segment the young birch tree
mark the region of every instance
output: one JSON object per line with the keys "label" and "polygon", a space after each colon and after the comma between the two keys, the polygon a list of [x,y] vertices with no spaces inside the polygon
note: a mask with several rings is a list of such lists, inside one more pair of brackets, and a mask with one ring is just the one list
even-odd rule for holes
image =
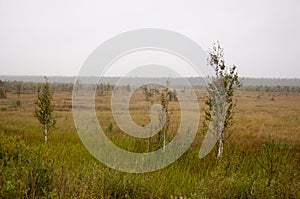
{"label": "young birch tree", "polygon": [[[209,96],[206,97],[205,103],[207,106],[207,110],[205,111],[204,132],[208,132],[208,123],[213,121],[215,122],[214,127],[215,135],[217,139],[217,157],[219,158],[223,156],[224,143],[226,139],[225,134],[230,134],[229,129],[233,123],[233,116],[237,101],[234,98],[235,90],[241,86],[238,75],[236,66],[229,67],[225,65],[224,54],[224,49],[220,45],[218,41],[209,52],[208,65],[215,69],[215,76],[212,80],[212,82],[208,84],[208,90]],[[224,104],[221,99],[219,99],[224,97]]]}
{"label": "young birch tree", "polygon": [[47,143],[49,131],[51,128],[55,127],[56,120],[54,119],[52,114],[53,112],[52,98],[52,94],[50,90],[49,83],[48,84],[46,77],[46,83],[40,88],[38,90],[38,98],[36,104],[39,107],[35,109],[35,116],[39,121],[42,124],[43,128],[44,140],[45,144]]}

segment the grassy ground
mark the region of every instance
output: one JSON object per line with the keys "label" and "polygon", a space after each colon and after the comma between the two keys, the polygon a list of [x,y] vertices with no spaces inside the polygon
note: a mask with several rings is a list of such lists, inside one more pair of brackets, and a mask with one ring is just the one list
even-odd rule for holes
{"label": "grassy ground", "polygon": [[[231,130],[232,135],[225,145],[224,157],[220,159],[215,159],[215,150],[203,159],[199,159],[198,155],[203,137],[201,130],[201,124],[196,138],[191,148],[178,160],[164,169],[155,172],[144,174],[133,174],[120,172],[106,167],[91,156],[82,144],[75,130],[71,109],[71,93],[58,92],[54,94],[55,113],[57,120],[57,126],[50,134],[48,143],[44,146],[41,126],[33,116],[35,95],[31,94],[21,94],[20,98],[15,94],[9,92],[6,99],[0,99],[0,198],[300,198],[300,98],[300,94],[241,92],[237,93],[238,104],[234,121],[234,125]],[[113,120],[108,96],[100,97],[96,98],[96,108],[99,122],[113,142],[122,147],[138,152],[147,152],[147,140],[132,139],[118,129]],[[131,113],[134,120],[141,125],[146,125],[149,120],[147,113],[147,105],[141,93],[137,93],[132,97]],[[171,112],[170,139],[176,132],[180,116],[178,103],[171,101],[170,108]],[[198,91],[199,99],[202,103],[205,95],[203,91]],[[203,109],[203,102],[199,107]],[[113,127],[110,131],[109,126]]]}

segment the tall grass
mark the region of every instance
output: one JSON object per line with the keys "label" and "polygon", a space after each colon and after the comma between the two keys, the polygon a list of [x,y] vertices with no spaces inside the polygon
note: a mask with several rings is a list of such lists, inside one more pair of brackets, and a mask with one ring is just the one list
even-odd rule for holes
{"label": "tall grass", "polygon": [[[291,107],[300,103],[296,100],[299,96],[289,97],[284,107],[278,96],[275,102],[262,98],[258,99],[248,93],[242,93],[239,97],[241,106],[238,108],[236,124],[234,129],[235,135],[225,145],[224,156],[220,159],[215,159],[215,150],[203,159],[199,159],[198,155],[202,136],[198,136],[190,149],[174,163],[161,170],[144,174],[133,174],[120,172],[109,168],[95,160],[83,146],[74,128],[70,111],[56,111],[58,120],[57,127],[50,135],[47,145],[43,144],[42,130],[32,116],[33,107],[24,100],[21,108],[13,109],[8,106],[14,96],[8,95],[7,101],[1,101],[0,106],[8,108],[0,113],[0,198],[300,198],[300,149],[299,138],[296,134],[299,129],[299,109]],[[147,148],[147,141],[131,140],[120,132],[113,123],[113,128],[111,132],[107,132],[114,143],[133,151],[146,152]],[[112,118],[105,113],[99,112],[100,122],[105,127],[112,123]],[[63,95],[59,95],[59,98],[55,98],[57,106],[63,100]],[[269,106],[266,113],[263,106],[260,110],[260,104]],[[101,106],[107,107],[105,100]],[[175,112],[173,116],[176,120],[177,116]],[[247,94],[251,97],[246,101]],[[285,110],[288,112],[281,112],[277,110]],[[139,114],[133,110],[132,114]]]}
{"label": "tall grass", "polygon": [[289,146],[284,143],[271,140],[261,145],[256,145],[250,151],[246,146],[229,145],[222,159],[215,159],[213,152],[203,159],[198,159],[198,146],[194,146],[178,160],[173,164],[161,170],[146,174],[132,174],[119,172],[106,167],[89,155],[80,143],[58,143],[50,142],[46,145],[35,143],[26,143],[21,137],[12,135],[8,136],[1,132],[0,141],[0,171],[1,175],[0,182],[0,195],[4,198],[107,198],[168,198],[173,197],[206,198],[299,198],[300,166],[300,151],[299,146]]}

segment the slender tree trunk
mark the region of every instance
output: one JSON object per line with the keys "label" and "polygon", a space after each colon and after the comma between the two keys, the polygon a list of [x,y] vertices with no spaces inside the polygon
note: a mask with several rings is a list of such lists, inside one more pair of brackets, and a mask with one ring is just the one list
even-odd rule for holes
{"label": "slender tree trunk", "polygon": [[164,134],[163,147],[163,152],[165,152],[166,140],[166,130],[164,128]]}
{"label": "slender tree trunk", "polygon": [[223,154],[224,143],[222,138],[221,137],[218,141],[218,147],[217,158],[221,158]]}
{"label": "slender tree trunk", "polygon": [[149,154],[151,147],[150,148],[151,143],[151,137],[152,127],[150,130],[150,134],[148,138],[148,149],[147,151]]}
{"label": "slender tree trunk", "polygon": [[[151,127],[149,132],[148,143],[148,148],[147,152],[149,153],[151,149],[151,141],[152,131],[152,127]],[[148,114],[151,114],[151,110],[149,105],[148,108]],[[153,105],[153,101],[151,99],[151,105]]]}
{"label": "slender tree trunk", "polygon": [[150,136],[148,139],[148,147],[147,151],[149,154],[150,150]]}
{"label": "slender tree trunk", "polygon": [[47,138],[48,132],[46,126],[44,126],[44,139],[45,145],[47,142]]}

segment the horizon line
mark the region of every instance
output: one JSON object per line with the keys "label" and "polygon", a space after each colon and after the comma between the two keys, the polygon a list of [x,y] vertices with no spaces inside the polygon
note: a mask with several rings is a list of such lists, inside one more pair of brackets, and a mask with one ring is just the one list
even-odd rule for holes
{"label": "horizon line", "polygon": [[[77,75],[0,75],[0,77],[47,77],[49,78],[54,77],[71,78],[75,78],[79,76]],[[126,76],[126,78],[168,78],[172,79],[181,78],[207,78],[212,76],[182,76],[184,77],[161,76],[157,77],[153,76],[148,76],[150,77],[145,76],[141,77],[137,76]],[[264,77],[260,76],[256,77],[252,76],[239,76],[239,78],[259,79],[300,79],[300,77]],[[102,77],[109,78],[116,78],[125,77],[123,76],[102,76]],[[91,77],[100,78],[100,77],[91,75],[85,75],[80,77]]]}

